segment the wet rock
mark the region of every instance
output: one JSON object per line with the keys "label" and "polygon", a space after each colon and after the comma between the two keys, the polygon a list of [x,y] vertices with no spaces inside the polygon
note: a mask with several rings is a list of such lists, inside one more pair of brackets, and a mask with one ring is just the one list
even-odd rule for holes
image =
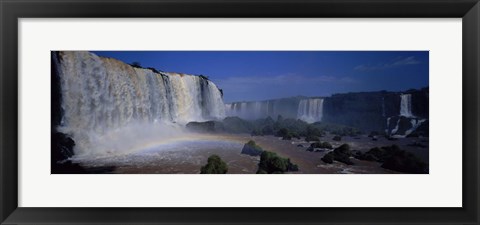
{"label": "wet rock", "polygon": [[241,154],[244,154],[252,156],[260,156],[264,150],[259,146],[252,140],[251,140],[245,144],[242,149]]}

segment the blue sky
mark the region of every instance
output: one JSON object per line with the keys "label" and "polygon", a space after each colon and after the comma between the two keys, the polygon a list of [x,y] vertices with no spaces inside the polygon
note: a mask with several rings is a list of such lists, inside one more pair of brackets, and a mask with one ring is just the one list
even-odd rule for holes
{"label": "blue sky", "polygon": [[427,87],[429,83],[429,51],[423,51],[93,51],[97,55],[115,58],[127,63],[140,62],[143,67],[151,67],[168,72],[176,72],[190,74],[202,74],[207,76],[220,88],[224,90],[224,102],[263,100],[294,96],[328,96],[335,93],[387,90],[392,91],[401,91],[413,88]]}

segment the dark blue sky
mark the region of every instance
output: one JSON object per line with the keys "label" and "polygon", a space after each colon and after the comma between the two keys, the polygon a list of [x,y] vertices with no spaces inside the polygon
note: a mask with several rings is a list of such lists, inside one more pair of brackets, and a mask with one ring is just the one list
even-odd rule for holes
{"label": "dark blue sky", "polygon": [[127,63],[140,62],[143,67],[153,67],[166,72],[176,72],[190,74],[202,74],[208,76],[218,87],[224,89],[224,102],[261,100],[302,95],[307,96],[328,96],[335,93],[388,90],[393,91],[401,91],[413,88],[427,87],[429,83],[429,51],[424,51],[93,51],[97,55],[115,58]]}

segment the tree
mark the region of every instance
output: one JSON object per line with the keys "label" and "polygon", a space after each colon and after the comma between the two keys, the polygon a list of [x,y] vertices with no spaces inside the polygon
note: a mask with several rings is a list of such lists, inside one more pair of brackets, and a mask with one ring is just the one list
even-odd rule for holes
{"label": "tree", "polygon": [[142,68],[141,63],[136,61],[134,62],[132,62],[131,66],[134,67],[138,68]]}
{"label": "tree", "polygon": [[263,151],[260,157],[259,167],[257,171],[257,174],[264,173],[270,174],[277,173],[282,173],[292,171],[298,171],[298,166],[292,163],[289,158],[284,158],[279,156],[275,153],[273,152]]}
{"label": "tree", "polygon": [[208,163],[204,166],[201,167],[201,174],[226,174],[228,171],[228,167],[226,163],[217,155],[211,155],[208,159]]}

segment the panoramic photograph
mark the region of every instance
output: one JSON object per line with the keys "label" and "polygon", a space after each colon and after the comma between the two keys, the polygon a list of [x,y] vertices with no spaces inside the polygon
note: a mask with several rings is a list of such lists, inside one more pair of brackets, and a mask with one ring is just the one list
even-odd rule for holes
{"label": "panoramic photograph", "polygon": [[51,51],[51,174],[429,174],[429,51]]}

